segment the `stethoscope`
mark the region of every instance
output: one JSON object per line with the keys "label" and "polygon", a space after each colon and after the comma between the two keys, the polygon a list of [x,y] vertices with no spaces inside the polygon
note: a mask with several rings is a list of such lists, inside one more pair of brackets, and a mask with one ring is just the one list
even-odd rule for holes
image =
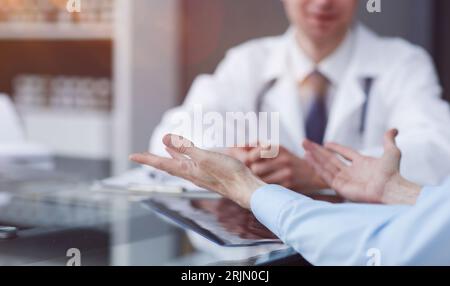
{"label": "stethoscope", "polygon": [[[362,89],[365,95],[365,99],[363,104],[361,116],[360,120],[359,131],[360,136],[364,135],[365,131],[370,97],[374,81],[374,77],[364,77],[362,80]],[[279,80],[275,78],[267,82],[266,82],[258,93],[256,99],[256,111],[258,115],[262,111],[262,107],[265,99],[267,95],[272,89]]]}

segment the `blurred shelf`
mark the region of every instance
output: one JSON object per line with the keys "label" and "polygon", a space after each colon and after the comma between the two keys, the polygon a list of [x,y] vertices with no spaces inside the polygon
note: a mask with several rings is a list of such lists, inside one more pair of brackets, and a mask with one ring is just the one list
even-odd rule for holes
{"label": "blurred shelf", "polygon": [[56,155],[80,158],[93,159],[109,159],[111,155],[112,121],[112,112],[89,111],[41,109],[21,109],[20,114],[24,124],[28,141],[29,140],[48,147],[55,152]]}
{"label": "blurred shelf", "polygon": [[59,108],[33,107],[34,108],[27,107],[27,108],[18,106],[17,108],[21,114],[26,114],[41,115],[43,114],[55,116],[74,117],[83,117],[110,118],[113,111],[105,111],[84,109],[66,108],[62,108],[64,107]]}
{"label": "blurred shelf", "polygon": [[46,23],[0,23],[0,40],[27,40],[31,39],[48,40],[113,40],[113,27],[109,24],[74,24]]}

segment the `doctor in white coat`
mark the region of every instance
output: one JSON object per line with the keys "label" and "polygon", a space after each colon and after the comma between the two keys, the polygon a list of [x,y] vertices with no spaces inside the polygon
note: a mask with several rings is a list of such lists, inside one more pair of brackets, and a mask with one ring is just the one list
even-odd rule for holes
{"label": "doctor in white coat", "polygon": [[377,156],[382,154],[383,134],[391,128],[399,129],[398,145],[403,154],[401,171],[407,179],[423,184],[435,184],[441,182],[450,172],[450,112],[448,104],[441,99],[441,88],[431,58],[424,50],[401,39],[380,37],[361,24],[354,21],[354,15],[358,4],[356,0],[283,0],[291,26],[284,35],[250,41],[230,50],[214,74],[198,76],[183,105],[167,112],[153,135],[150,148],[153,153],[166,154],[161,138],[167,133],[179,132],[200,147],[208,147],[204,137],[198,137],[190,130],[180,131],[174,119],[180,111],[194,116],[196,106],[201,105],[203,111],[231,112],[272,111],[280,113],[280,153],[275,159],[261,159],[255,149],[250,151],[242,148],[228,149],[228,153],[246,162],[253,172],[267,183],[276,184],[301,192],[306,192],[327,187],[303,158],[304,152],[301,143],[306,137],[318,143],[335,142],[351,147],[367,155]]}

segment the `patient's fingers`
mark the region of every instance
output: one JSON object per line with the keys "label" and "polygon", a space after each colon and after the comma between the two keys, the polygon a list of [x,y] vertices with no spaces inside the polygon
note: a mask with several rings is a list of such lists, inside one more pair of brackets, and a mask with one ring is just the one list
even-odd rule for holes
{"label": "patient's fingers", "polygon": [[172,158],[179,160],[184,160],[189,159],[183,155],[182,154],[175,151],[174,150],[167,147],[166,149],[165,147],[166,150]]}
{"label": "patient's fingers", "polygon": [[208,152],[204,150],[198,148],[190,141],[181,136],[176,135],[172,134],[166,134],[163,139],[163,143],[170,149],[175,152],[186,155],[193,159],[197,161],[205,158]]}
{"label": "patient's fingers", "polygon": [[178,176],[182,176],[185,174],[182,174],[185,170],[179,167],[178,161],[172,159],[160,157],[149,153],[143,153],[139,154],[134,154],[129,157],[130,160],[140,164],[151,166],[169,173],[170,174]]}
{"label": "patient's fingers", "polygon": [[401,152],[396,143],[396,138],[399,133],[397,129],[392,129],[385,133],[384,138],[384,151],[391,155],[393,155],[395,159],[400,160],[401,154]]}
{"label": "patient's fingers", "polygon": [[305,140],[304,145],[305,149],[312,153],[312,155],[318,162],[319,163],[323,165],[323,167],[334,173],[338,172],[341,168],[345,167],[345,164],[340,160],[339,160],[335,154],[321,146],[308,140]]}
{"label": "patient's fingers", "polygon": [[326,148],[332,151],[337,153],[346,159],[350,161],[353,161],[359,158],[361,155],[355,151],[351,149],[338,144],[333,143],[329,143],[325,145]]}
{"label": "patient's fingers", "polygon": [[305,155],[305,159],[310,163],[316,172],[327,184],[331,186],[334,179],[335,175],[328,170],[320,163],[316,160],[310,151],[307,151]]}
{"label": "patient's fingers", "polygon": [[393,148],[397,148],[395,140],[398,134],[399,133],[397,129],[392,129],[385,133],[384,138],[384,148],[386,149]]}

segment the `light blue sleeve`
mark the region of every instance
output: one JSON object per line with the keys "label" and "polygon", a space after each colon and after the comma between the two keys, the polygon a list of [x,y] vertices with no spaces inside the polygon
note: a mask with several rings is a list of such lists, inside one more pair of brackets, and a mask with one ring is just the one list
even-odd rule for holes
{"label": "light blue sleeve", "polygon": [[368,265],[375,252],[381,265],[450,265],[450,252],[446,250],[450,237],[450,179],[440,187],[425,188],[421,197],[415,206],[392,206],[357,204],[332,204],[313,200],[279,186],[271,185],[263,187],[256,191],[252,198],[251,204],[253,212],[260,222],[266,226],[288,245],[292,247],[311,263],[315,265]]}

